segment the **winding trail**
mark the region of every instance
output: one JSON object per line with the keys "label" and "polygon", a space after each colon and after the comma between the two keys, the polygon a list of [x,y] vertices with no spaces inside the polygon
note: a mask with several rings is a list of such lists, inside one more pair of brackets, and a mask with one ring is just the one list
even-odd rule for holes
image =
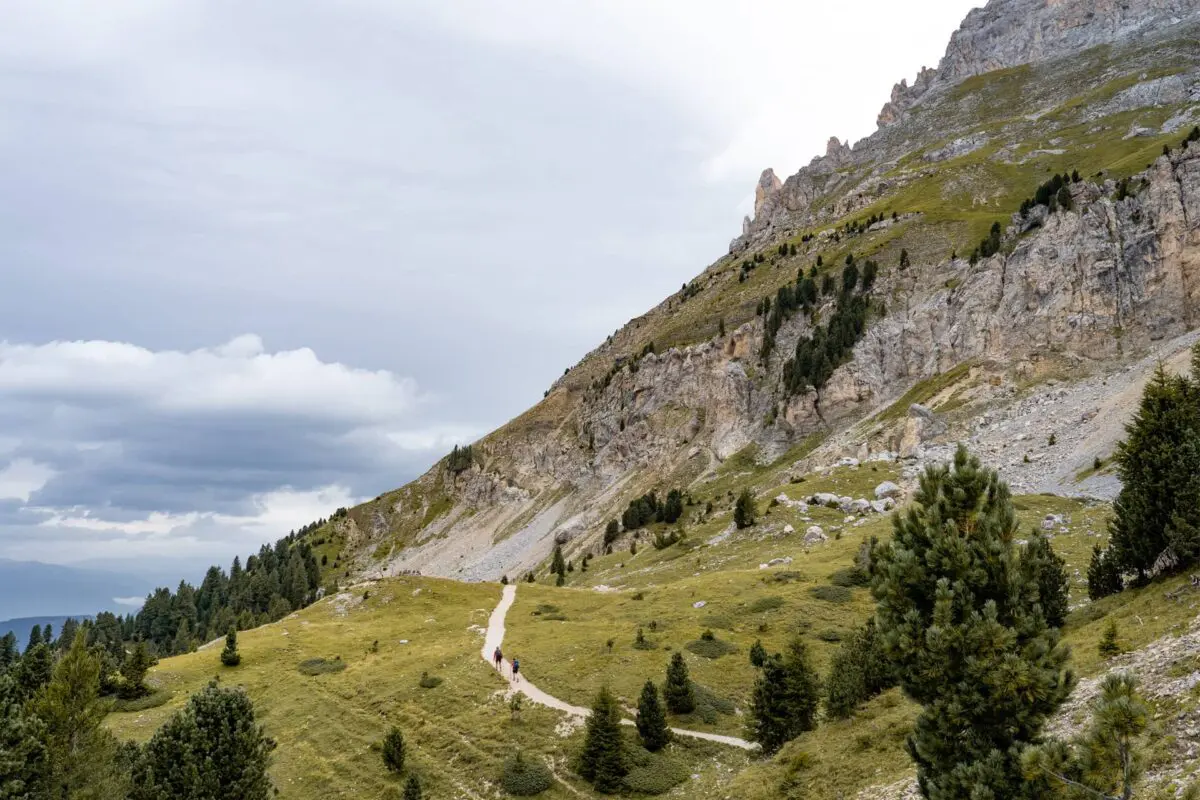
{"label": "winding trail", "polygon": [[[506,632],[505,621],[507,613],[515,601],[517,585],[510,584],[503,587],[501,600],[490,616],[480,655],[486,663],[494,667],[492,656],[496,648],[501,646]],[[535,703],[578,717],[588,717],[590,709],[567,703],[539,689],[523,677],[517,682],[513,682],[510,663],[506,659],[498,671],[508,682],[511,689],[525,696]],[[748,750],[757,749],[756,744],[736,737],[676,728],[670,728],[677,735],[710,741]],[[623,725],[634,725],[633,719],[622,719]]]}

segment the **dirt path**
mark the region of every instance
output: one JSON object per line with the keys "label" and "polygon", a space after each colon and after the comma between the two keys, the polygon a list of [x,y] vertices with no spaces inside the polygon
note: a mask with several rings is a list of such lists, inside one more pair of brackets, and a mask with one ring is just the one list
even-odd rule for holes
{"label": "dirt path", "polygon": [[[505,618],[515,599],[517,586],[512,584],[503,587],[502,598],[490,616],[480,655],[487,664],[493,665],[492,656],[496,648],[501,646],[505,635]],[[590,713],[589,709],[569,704],[539,689],[523,677],[517,683],[512,681],[511,663],[506,660],[502,664],[499,672],[508,682],[511,689],[527,697],[537,704],[552,708],[574,716],[585,717]],[[736,737],[675,728],[670,729],[677,735],[711,741],[752,751],[758,745]],[[621,724],[634,725],[633,720],[623,719]]]}

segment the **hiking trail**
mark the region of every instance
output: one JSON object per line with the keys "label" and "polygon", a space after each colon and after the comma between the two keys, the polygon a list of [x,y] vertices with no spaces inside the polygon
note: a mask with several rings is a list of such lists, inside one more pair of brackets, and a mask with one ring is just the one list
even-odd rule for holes
{"label": "hiking trail", "polygon": [[[517,585],[510,584],[503,587],[501,600],[490,616],[480,654],[484,661],[494,668],[492,657],[496,648],[501,647],[506,630],[505,623],[506,616],[515,600]],[[524,675],[518,683],[511,680],[511,663],[506,659],[501,666],[500,673],[507,681],[511,689],[525,696],[535,703],[578,717],[587,717],[591,711],[587,708],[572,705],[537,688]],[[757,749],[756,744],[737,737],[676,728],[671,728],[672,732],[677,735],[715,742],[748,750]],[[633,720],[624,718],[620,721],[625,725],[634,725]],[[505,674],[505,664],[509,670]]]}

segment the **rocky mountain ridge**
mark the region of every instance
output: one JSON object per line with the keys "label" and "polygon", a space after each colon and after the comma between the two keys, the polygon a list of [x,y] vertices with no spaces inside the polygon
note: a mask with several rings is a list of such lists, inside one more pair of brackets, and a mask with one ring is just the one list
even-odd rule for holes
{"label": "rocky mountain ridge", "polygon": [[[555,540],[589,548],[631,497],[653,488],[690,487],[699,495],[733,463],[766,464],[787,458],[797,473],[845,454],[885,453],[917,460],[955,439],[984,434],[972,422],[982,414],[999,426],[1022,410],[1028,391],[1053,378],[1068,386],[1134,362],[1197,328],[1200,254],[1200,147],[1180,148],[1181,135],[1200,120],[1200,55],[1194,46],[1200,3],[1157,1],[1135,8],[1100,3],[1089,18],[1082,2],[994,1],[965,21],[937,74],[928,71],[921,100],[854,149],[833,138],[825,156],[784,181],[765,171],[756,188],[755,217],[725,256],[661,305],[623,327],[553,385],[542,403],[474,445],[471,466],[453,472],[444,461],[414,483],[354,510],[340,525],[350,559],[369,576],[412,570],[470,580],[523,572],[541,562]],[[771,357],[762,358],[767,315],[752,312],[800,273],[834,280],[848,254],[882,265],[870,293],[872,311],[865,333],[818,391],[791,392],[784,387],[790,353],[836,311],[837,297],[824,292],[810,313],[789,313],[774,333]],[[1081,433],[1054,473],[1029,467],[1041,453],[1001,459],[1008,478],[1028,486],[1066,486],[1100,445]],[[1012,213],[1046,176],[1080,167],[1055,202]],[[951,79],[1011,61],[1065,53],[1014,72],[987,73],[953,85]],[[995,253],[965,258],[992,221],[1000,223]],[[917,400],[933,407],[927,416],[906,413]]]}

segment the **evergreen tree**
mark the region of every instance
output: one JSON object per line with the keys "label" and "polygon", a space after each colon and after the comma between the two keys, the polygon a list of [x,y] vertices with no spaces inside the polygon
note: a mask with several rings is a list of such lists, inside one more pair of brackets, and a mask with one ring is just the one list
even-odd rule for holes
{"label": "evergreen tree", "polygon": [[556,545],[553,554],[551,569],[551,572],[561,575],[565,575],[565,562],[561,547],[561,545]]}
{"label": "evergreen tree", "polygon": [[1075,681],[1065,666],[1068,654],[1043,616],[1037,585],[1029,580],[1012,541],[1018,526],[1007,485],[960,446],[952,467],[928,466],[906,515],[895,515],[893,539],[876,553],[873,580],[879,634],[904,692],[923,707],[907,742],[923,796],[936,800],[1019,798],[1026,796],[1018,757],[1022,748],[1037,740],[1045,720],[1066,698]]}
{"label": "evergreen tree", "polygon": [[232,628],[227,632],[225,645],[220,655],[220,659],[222,664],[228,667],[235,667],[239,665],[241,661],[241,657],[237,647],[237,639],[236,630]]}
{"label": "evergreen tree", "polygon": [[64,652],[69,649],[80,627],[78,621],[73,618],[69,618],[64,621],[63,628],[59,636],[57,643],[57,648],[60,652]]}
{"label": "evergreen tree", "polygon": [[663,688],[663,694],[667,709],[673,714],[688,714],[695,710],[695,696],[687,665],[681,652],[676,651],[673,655],[668,667],[666,675],[666,681]]}
{"label": "evergreen tree", "polygon": [[1036,531],[1030,538],[1021,556],[1021,565],[1024,572],[1024,580],[1037,586],[1043,614],[1048,624],[1056,628],[1062,628],[1068,611],[1068,592],[1069,586],[1065,561],[1055,553],[1048,538]]}
{"label": "evergreen tree", "polygon": [[765,753],[775,753],[782,745],[804,732],[814,729],[820,694],[820,682],[810,660],[806,646],[800,637],[793,637],[784,654],[766,659],[756,681],[750,707],[751,737],[761,745]]}
{"label": "evergreen tree", "polygon": [[725,322],[723,317],[719,319],[718,329],[718,333],[719,337],[724,338],[726,334]]}
{"label": "evergreen tree", "polygon": [[605,546],[610,545],[620,536],[620,525],[616,519],[610,519],[606,526],[603,539]]}
{"label": "evergreen tree", "polygon": [[827,716],[837,719],[850,717],[859,705],[894,685],[895,681],[873,619],[869,619],[864,627],[857,631],[843,643],[832,659],[826,684],[825,707]]}
{"label": "evergreen tree", "polygon": [[35,647],[43,643],[42,630],[40,624],[34,624],[31,629],[25,651],[27,653]]}
{"label": "evergreen tree", "polygon": [[108,708],[99,695],[100,662],[87,650],[85,634],[78,633],[68,651],[55,667],[52,679],[38,694],[33,703],[34,712],[44,725],[48,784],[53,787],[54,796],[68,798],[116,798],[125,796],[126,780],[116,766],[117,740],[102,724]]}
{"label": "evergreen tree", "polygon": [[752,666],[759,668],[763,667],[766,662],[767,657],[767,653],[765,648],[760,640],[756,640],[749,650],[749,660]]}
{"label": "evergreen tree", "polygon": [[670,741],[671,733],[668,727],[665,710],[660,700],[658,688],[652,680],[646,680],[639,700],[636,727],[645,748],[652,752],[660,750]]}
{"label": "evergreen tree", "polygon": [[620,711],[616,700],[607,687],[603,687],[597,695],[587,720],[584,746],[580,757],[578,773],[582,777],[592,783],[596,791],[605,794],[614,794],[622,788],[622,780],[628,771],[620,729]]}
{"label": "evergreen tree", "polygon": [[1122,648],[1119,641],[1119,634],[1115,619],[1109,618],[1098,646],[1098,651],[1100,656],[1106,659],[1114,657],[1122,653]]}
{"label": "evergreen tree", "polygon": [[1152,710],[1137,692],[1136,678],[1128,673],[1110,673],[1102,679],[1100,695],[1093,701],[1091,724],[1084,734],[1071,743],[1052,741],[1031,748],[1025,752],[1023,760],[1025,775],[1030,783],[1031,793],[1039,797],[1091,798],[1095,800],[1131,800],[1136,785],[1144,773],[1150,741]]}
{"label": "evergreen tree", "polygon": [[1113,594],[1119,593],[1123,588],[1123,579],[1120,568],[1116,565],[1116,559],[1111,549],[1102,549],[1098,544],[1094,546],[1087,574],[1089,598],[1094,601]]}
{"label": "evergreen tree", "polygon": [[737,528],[740,529],[748,528],[754,524],[757,511],[756,510],[754,497],[748,489],[743,489],[739,495],[736,502],[734,512],[734,521]]}
{"label": "evergreen tree", "polygon": [[415,774],[409,777],[405,785],[403,796],[403,800],[422,800],[423,796],[421,782]]}
{"label": "evergreen tree", "polygon": [[0,638],[0,676],[16,664],[20,657],[18,650],[18,643],[15,635],[10,631]]}
{"label": "evergreen tree", "polygon": [[[1143,580],[1158,566],[1186,566],[1200,557],[1200,383],[1177,376],[1169,376],[1160,364],[1151,381],[1146,385],[1137,415],[1126,427],[1126,439],[1118,445],[1115,459],[1123,487],[1114,505],[1114,517],[1110,525],[1110,547],[1117,566],[1124,572],[1136,572]],[[1193,350],[1193,375],[1200,376],[1200,345]]]}
{"label": "evergreen tree", "polygon": [[388,770],[395,773],[401,773],[404,769],[406,753],[406,744],[402,733],[397,726],[392,726],[385,736],[382,745],[382,757],[385,765]]}
{"label": "evergreen tree", "polygon": [[273,794],[267,770],[270,754],[275,745],[256,722],[253,705],[242,689],[225,689],[212,682],[204,689],[193,695],[184,709],[171,717],[154,735],[144,749],[141,782],[145,782],[145,795],[156,800],[222,800],[234,798],[245,800],[268,800]]}
{"label": "evergreen tree", "polygon": [[39,718],[28,712],[17,683],[13,677],[0,673],[0,798],[16,800],[27,798],[40,798],[45,796],[43,792],[48,770],[45,743],[45,726]]}
{"label": "evergreen tree", "polygon": [[51,680],[54,668],[54,658],[50,647],[44,643],[39,642],[22,656],[15,671],[18,687],[26,698],[31,698]]}
{"label": "evergreen tree", "polygon": [[150,692],[144,685],[145,676],[148,670],[155,662],[143,641],[138,641],[119,671],[123,679],[119,692],[120,696],[127,699],[131,699],[144,696]]}

